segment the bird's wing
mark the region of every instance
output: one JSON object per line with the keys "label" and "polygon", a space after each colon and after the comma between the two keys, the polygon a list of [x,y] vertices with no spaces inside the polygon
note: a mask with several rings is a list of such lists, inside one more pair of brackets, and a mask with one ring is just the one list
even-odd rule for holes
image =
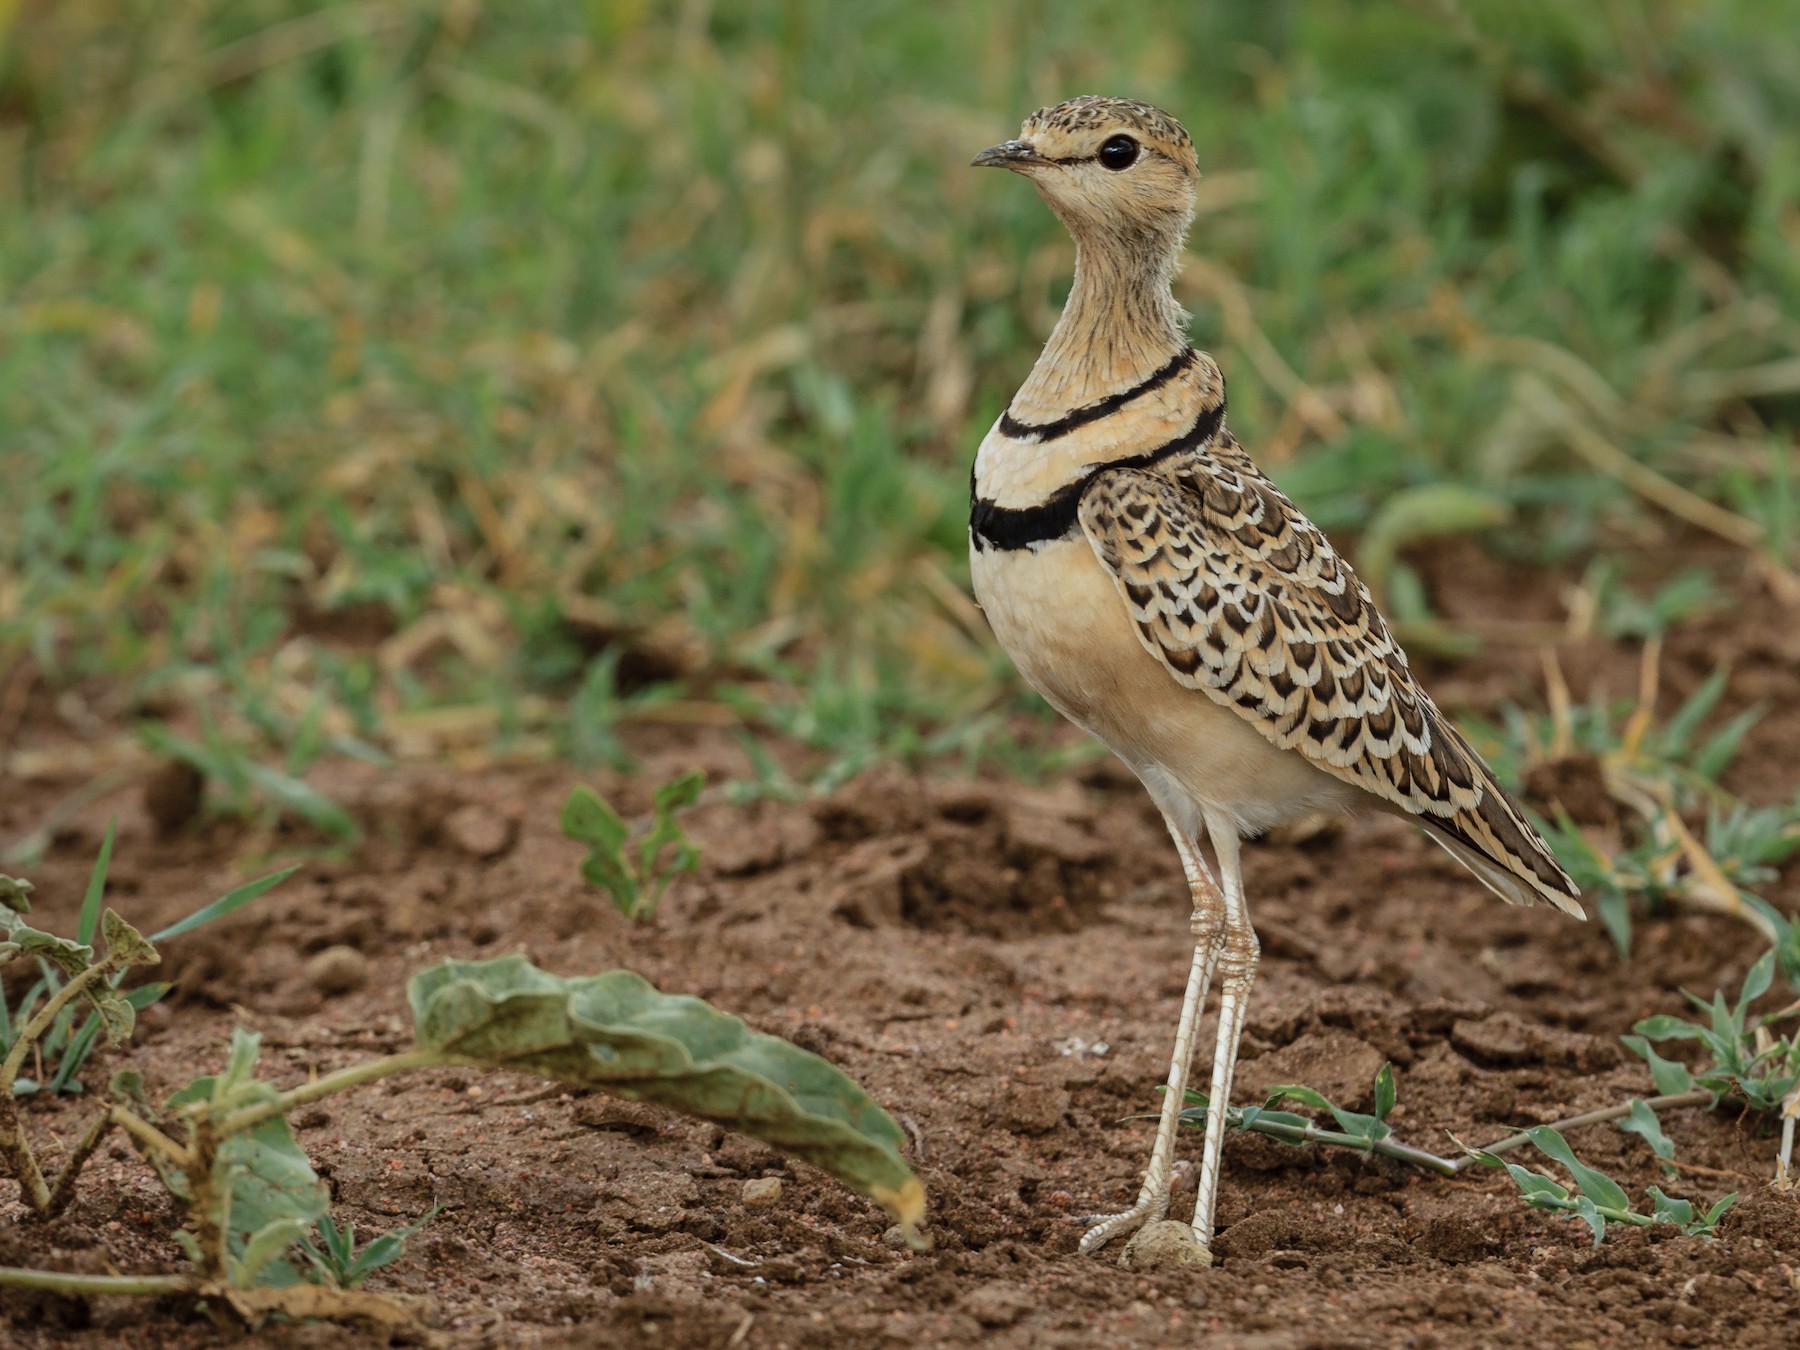
{"label": "bird's wing", "polygon": [[1226,431],[1212,445],[1145,469],[1117,468],[1097,474],[1081,498],[1079,523],[1128,607],[1143,646],[1182,684],[1231,709],[1274,743],[1411,815],[1505,900],[1526,904],[1540,898],[1580,917],[1579,891],[1478,755],[1419,686],[1363,584],[1315,526],[1261,473]]}

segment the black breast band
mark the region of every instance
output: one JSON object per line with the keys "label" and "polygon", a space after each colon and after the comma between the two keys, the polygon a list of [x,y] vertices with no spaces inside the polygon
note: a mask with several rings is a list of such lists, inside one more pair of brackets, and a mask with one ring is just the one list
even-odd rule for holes
{"label": "black breast band", "polygon": [[1023,508],[1003,507],[988,499],[975,497],[973,469],[971,475],[972,504],[970,522],[971,537],[977,549],[1011,551],[1070,536],[1076,528],[1080,499],[1087,488],[1099,475],[1113,469],[1150,467],[1168,457],[1209,444],[1218,434],[1227,410],[1222,397],[1218,404],[1202,412],[1188,432],[1154,450],[1094,466],[1080,478],[1056,490],[1041,504]]}

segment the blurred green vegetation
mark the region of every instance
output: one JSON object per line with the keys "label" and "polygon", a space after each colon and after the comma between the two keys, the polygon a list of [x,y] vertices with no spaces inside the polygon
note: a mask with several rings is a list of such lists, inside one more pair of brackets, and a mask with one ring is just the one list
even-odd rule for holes
{"label": "blurred green vegetation", "polygon": [[1800,32],[1790,0],[1166,3],[1106,7],[787,0],[783,3],[421,0],[0,0],[0,667],[85,696],[99,723],[159,719],[298,775],[316,753],[621,756],[615,729],[628,719],[742,720],[848,755],[1004,749],[1006,717],[1029,704],[965,593],[967,463],[1055,317],[1073,250],[1029,188],[964,167],[1036,107],[1081,92],[1133,94],[1173,110],[1193,132],[1207,178],[1179,292],[1229,376],[1237,432],[1328,530],[1363,532],[1385,600],[1419,642],[1454,651],[1470,634],[1439,623],[1404,550],[1425,534],[1467,530],[1503,556],[1562,568],[1717,535],[1785,583],[1796,531],[1793,456],[1800,395]]}

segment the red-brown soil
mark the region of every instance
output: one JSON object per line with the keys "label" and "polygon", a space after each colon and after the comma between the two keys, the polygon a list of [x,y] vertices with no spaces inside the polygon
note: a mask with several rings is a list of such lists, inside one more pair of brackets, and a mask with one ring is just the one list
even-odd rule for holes
{"label": "red-brown soil", "polygon": [[[706,863],[669,892],[658,928],[635,928],[578,879],[579,848],[557,834],[557,807],[579,774],[563,765],[484,773],[336,768],[318,777],[367,823],[368,840],[345,857],[313,851],[292,882],[228,921],[165,945],[178,994],[146,1016],[131,1050],[104,1054],[85,1075],[92,1088],[128,1058],[157,1095],[218,1064],[233,1025],[264,1032],[266,1070],[285,1084],[406,1044],[405,976],[435,960],[519,951],[564,975],[628,966],[829,1057],[863,1082],[906,1127],[931,1198],[929,1253],[891,1246],[886,1217],[821,1174],[715,1127],[522,1078],[439,1071],[391,1081],[301,1112],[297,1131],[346,1215],[366,1233],[445,1209],[371,1288],[429,1296],[441,1342],[454,1346],[840,1347],[888,1344],[1350,1346],[1579,1345],[1792,1346],[1800,1307],[1800,1196],[1771,1189],[1773,1130],[1728,1108],[1665,1115],[1684,1173],[1668,1181],[1643,1143],[1605,1124],[1575,1133],[1577,1151],[1641,1193],[1652,1182],[1703,1201],[1744,1192],[1715,1241],[1616,1227],[1596,1250],[1583,1227],[1527,1208],[1495,1173],[1441,1180],[1380,1159],[1231,1138],[1213,1269],[1140,1275],[1076,1253],[1080,1216],[1130,1202],[1147,1152],[1155,1109],[1187,962],[1185,890],[1160,822],[1123,773],[1099,762],[1056,786],[877,775],[812,804],[708,805],[691,818]],[[1759,949],[1748,929],[1722,918],[1675,916],[1641,921],[1635,958],[1621,964],[1600,925],[1503,905],[1403,823],[1360,819],[1300,841],[1249,846],[1247,881],[1264,954],[1244,1048],[1239,1101],[1270,1082],[1302,1080],[1359,1107],[1381,1062],[1396,1066],[1401,1138],[1451,1153],[1445,1130],[1474,1142],[1653,1091],[1616,1038],[1647,1013],[1683,1009],[1679,989],[1733,988]],[[111,902],[149,932],[293,849],[220,822],[163,837],[135,793],[97,802],[61,833],[35,878],[45,924],[70,925],[108,815],[120,816]],[[74,1208],[46,1228],[0,1202],[0,1262],[133,1271],[181,1269],[172,1206],[123,1145],[97,1157]],[[0,1293],[0,1339],[19,1346],[204,1346],[233,1340],[180,1304],[67,1300]],[[1735,659],[1732,706],[1763,697],[1800,709],[1786,614],[1757,602],[1671,647],[1665,710],[1725,652]],[[586,776],[629,811],[646,808],[647,785],[691,766],[720,778],[748,772],[728,737],[654,730],[639,739],[643,777]],[[1746,751],[1738,785],[1768,799],[1800,782],[1800,713],[1776,708]],[[1532,661],[1498,651],[1456,683],[1476,699],[1530,692]],[[308,957],[337,944],[367,956],[367,984],[328,996],[306,974]],[[0,796],[0,841],[34,827],[65,784]],[[71,1140],[93,1107],[80,1099],[25,1104],[36,1137]],[[257,1334],[276,1345],[377,1344],[363,1333],[290,1326]],[[1629,692],[1630,659],[1599,648],[1566,664]],[[776,1204],[745,1207],[746,1179],[780,1177]],[[1792,913],[1793,886],[1766,892]]]}

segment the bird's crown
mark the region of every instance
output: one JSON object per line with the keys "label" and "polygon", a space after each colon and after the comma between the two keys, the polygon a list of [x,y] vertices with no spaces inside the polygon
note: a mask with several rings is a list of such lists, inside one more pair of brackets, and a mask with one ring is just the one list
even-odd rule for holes
{"label": "bird's crown", "polygon": [[1191,136],[1177,119],[1150,104],[1125,98],[1084,95],[1036,111],[1024,121],[1019,140],[1031,144],[1044,159],[1067,161],[1092,157],[1107,140],[1117,134],[1131,135],[1143,146],[1163,155],[1194,174],[1198,168]]}

